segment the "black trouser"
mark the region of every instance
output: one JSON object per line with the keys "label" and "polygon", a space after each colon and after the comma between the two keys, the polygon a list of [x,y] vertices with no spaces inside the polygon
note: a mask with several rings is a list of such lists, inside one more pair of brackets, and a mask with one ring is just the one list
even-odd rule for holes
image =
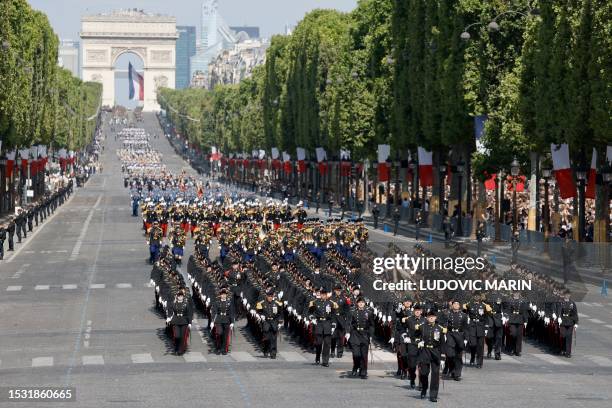
{"label": "black trouser", "polygon": [[277,352],[277,339],[278,331],[274,330],[275,329],[271,329],[263,332],[263,348],[264,354],[269,353],[273,356],[275,356]]}
{"label": "black trouser", "polygon": [[22,240],[21,227],[22,226],[18,225],[16,227],[16,232],[18,243],[21,243]]}
{"label": "black trouser", "polygon": [[23,238],[27,238],[27,234],[25,221],[21,226],[22,230]]}
{"label": "black trouser", "polygon": [[[501,347],[503,338],[504,326],[498,327],[493,327],[489,327],[489,335],[487,339],[487,354],[490,355],[493,351],[496,357],[501,355]],[[516,352],[520,353],[520,349]]]}
{"label": "black trouser", "polygon": [[402,355],[402,366],[403,370],[407,370],[408,376],[411,381],[415,381],[416,377],[417,357],[418,351],[415,345],[411,343],[405,343],[399,347]]}
{"label": "black trouser", "polygon": [[470,335],[469,342],[468,344],[470,348],[470,363],[474,363],[474,362],[476,356],[476,365],[481,366],[483,365],[484,353],[484,342],[485,336]]}
{"label": "black trouser", "polygon": [[9,234],[8,237],[8,249],[9,251],[13,251],[14,249],[14,236],[13,234]]}
{"label": "black trouser", "polygon": [[3,259],[4,255],[4,239],[1,239],[0,242],[0,260]]}
{"label": "black trouser", "polygon": [[189,333],[188,330],[188,325],[173,325],[173,331],[174,351],[179,354],[184,354],[186,350]]}
{"label": "black trouser", "polygon": [[566,326],[562,325],[560,327],[561,347],[561,351],[566,354],[571,354],[571,350],[573,335],[573,330],[574,326]]}
{"label": "black trouser", "polygon": [[29,220],[28,223],[28,232],[32,232],[33,228],[33,224],[32,220]]}
{"label": "black trouser", "polygon": [[323,359],[322,364],[328,364],[330,356],[331,342],[331,334],[316,334],[315,339],[316,359],[317,363],[321,361],[321,354]]}
{"label": "black trouser", "polygon": [[219,323],[215,325],[217,350],[223,352],[229,351],[231,331],[230,328],[230,323]]}
{"label": "black trouser", "polygon": [[[430,398],[437,398],[439,385],[439,374],[440,366],[439,361],[435,361],[434,359],[431,359],[427,362],[421,362],[419,365],[419,378],[421,387],[421,394],[425,396],[429,387],[429,394]],[[431,380],[429,383],[429,375],[431,371]]]}
{"label": "black trouser", "polygon": [[378,225],[378,216],[374,216],[374,229],[377,229]]}
{"label": "black trouser", "polygon": [[343,342],[345,333],[344,330],[341,330],[337,328],[332,336],[331,343],[331,351],[332,353],[337,352],[339,359],[342,355],[344,350],[344,346]]}
{"label": "black trouser", "polygon": [[523,324],[519,323],[520,324],[509,324],[509,348],[510,353],[521,353],[522,349],[523,335]]}
{"label": "black trouser", "polygon": [[362,343],[356,344],[352,343],[351,346],[353,357],[353,370],[360,369],[360,376],[366,376],[367,374],[368,353],[368,349],[369,343]]}
{"label": "black trouser", "polygon": [[448,367],[448,373],[452,375],[455,378],[460,378],[462,373],[463,359],[462,361],[464,346],[464,333],[462,332],[449,331],[447,335],[446,350],[447,360],[447,367],[445,367],[445,373]]}

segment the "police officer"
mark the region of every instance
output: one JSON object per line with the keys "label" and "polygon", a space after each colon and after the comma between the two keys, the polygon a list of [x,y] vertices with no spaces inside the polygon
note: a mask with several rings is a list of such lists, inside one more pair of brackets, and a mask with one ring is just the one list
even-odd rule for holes
{"label": "police officer", "polygon": [[461,381],[461,376],[463,363],[462,359],[464,350],[467,342],[466,331],[468,324],[468,319],[466,314],[462,312],[459,300],[453,298],[451,309],[447,316],[447,325],[446,350],[448,369],[449,373],[455,381]]}
{"label": "police officer", "polygon": [[275,298],[275,294],[273,288],[267,288],[265,299],[260,301],[256,305],[256,311],[261,325],[261,329],[263,340],[263,348],[264,358],[270,356],[271,359],[275,359],[277,352],[277,342],[278,332],[283,324],[283,320],[282,316],[283,310],[283,303]]}
{"label": "police officer", "polygon": [[[429,399],[433,402],[437,402],[437,398],[439,385],[440,367],[443,362],[444,357],[441,350],[442,344],[444,343],[447,330],[436,323],[436,311],[432,309],[427,314],[427,322],[418,329],[420,340],[418,344],[419,378],[421,386],[421,399],[425,399],[429,388]],[[428,380],[431,373],[431,381]]]}
{"label": "police officer", "polygon": [[325,288],[320,288],[320,297],[309,302],[308,311],[310,315],[310,321],[314,326],[316,357],[315,364],[321,364],[325,367],[329,367],[329,363],[331,344],[331,338],[337,328],[338,306],[339,305],[329,299],[329,291]]}
{"label": "police officer", "polygon": [[570,293],[568,289],[564,293],[563,301],[558,303],[556,312],[553,318],[556,318],[559,325],[561,344],[561,354],[568,358],[571,358],[571,349],[573,334],[574,330],[578,328],[579,319],[576,304],[570,298]]}
{"label": "police officer", "polygon": [[363,297],[357,298],[357,307],[352,311],[350,319],[350,333],[346,333],[345,337],[350,344],[353,355],[353,362],[352,375],[354,378],[357,374],[357,370],[359,370],[359,375],[361,379],[367,379],[367,369],[368,351],[370,344],[370,340],[374,333],[374,327],[373,312],[367,308]]}
{"label": "police officer", "polygon": [[174,354],[180,355],[184,354],[186,349],[193,316],[193,307],[190,301],[186,299],[185,292],[185,288],[180,288],[169,310],[167,321],[171,326],[172,330],[174,346]]}
{"label": "police officer", "polygon": [[210,327],[211,333],[214,329],[215,336],[216,354],[221,354],[225,355],[229,352],[231,331],[234,329],[235,313],[234,303],[228,295],[228,291],[227,288],[222,288],[216,302],[212,305],[211,314],[211,323]]}

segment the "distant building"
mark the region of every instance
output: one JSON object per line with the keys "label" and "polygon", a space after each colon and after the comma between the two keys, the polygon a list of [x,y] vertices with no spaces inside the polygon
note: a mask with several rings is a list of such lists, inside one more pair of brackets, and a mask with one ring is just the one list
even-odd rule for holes
{"label": "distant building", "polygon": [[231,49],[237,41],[235,34],[229,27],[218,12],[218,0],[204,0],[202,7],[200,44],[196,49],[196,54],[191,57],[191,77],[193,82],[195,72],[200,72],[206,76],[208,73],[208,65],[219,53],[225,49]]}
{"label": "distant building", "polygon": [[266,50],[269,44],[265,41],[248,39],[235,44],[233,50],[224,50],[209,64],[207,86],[210,90],[219,84],[236,84],[251,76],[253,70],[256,66],[261,65],[265,62]]}
{"label": "distant building", "polygon": [[260,28],[255,26],[231,26],[230,29],[234,31],[237,37],[241,32],[242,32],[246,33],[249,37],[251,39],[259,39],[260,37]]}
{"label": "distant building", "polygon": [[79,42],[71,40],[61,40],[58,49],[58,65],[70,71],[75,77],[80,78],[80,57]]}
{"label": "distant building", "polygon": [[181,89],[188,88],[191,81],[191,59],[196,53],[196,26],[177,26],[177,31],[179,35],[176,44],[176,88]]}

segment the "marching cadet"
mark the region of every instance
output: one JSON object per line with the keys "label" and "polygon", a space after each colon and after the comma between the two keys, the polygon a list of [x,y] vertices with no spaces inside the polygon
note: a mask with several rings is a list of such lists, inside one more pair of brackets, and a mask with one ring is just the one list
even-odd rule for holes
{"label": "marching cadet", "polygon": [[152,226],[148,232],[148,242],[150,254],[149,263],[152,264],[156,262],[159,256],[159,254],[163,233],[159,226],[159,222],[155,221]]}
{"label": "marching cadet", "polygon": [[264,357],[268,357],[268,353],[271,359],[275,359],[277,352],[277,341],[278,333],[283,324],[282,312],[283,304],[281,301],[275,299],[275,294],[273,288],[267,288],[265,299],[260,301],[256,305],[256,312],[260,321],[263,340],[263,349]]}
{"label": "marching cadet", "polygon": [[[507,348],[510,355],[520,356],[522,351],[523,332],[528,320],[528,307],[527,303],[520,299],[520,293],[516,291],[513,295],[513,299],[507,304],[506,309],[508,314],[507,321],[509,327]],[[496,353],[496,360],[497,356],[497,350]]]}
{"label": "marching cadet", "polygon": [[34,211],[34,207],[32,206],[30,206],[27,211],[26,215],[27,219],[27,222],[28,232],[32,232],[33,231]]}
{"label": "marching cadet", "polygon": [[374,323],[373,312],[366,308],[365,300],[360,296],[357,300],[357,307],[351,312],[350,323],[350,333],[346,333],[345,338],[350,344],[353,355],[353,366],[351,374],[353,377],[357,376],[357,370],[359,370],[359,375],[361,379],[367,379],[368,350],[370,345],[370,340],[374,333]]}
{"label": "marching cadet", "polygon": [[[321,298],[310,301],[308,308],[311,323],[315,326],[314,330],[315,340],[316,357],[315,364],[320,364],[325,367],[329,366],[330,351],[331,345],[331,338],[337,328],[338,304],[329,299],[329,291],[325,288],[320,288]],[[323,359],[321,360],[321,354]]]}
{"label": "marching cadet", "polygon": [[169,310],[167,321],[171,326],[172,330],[174,346],[174,354],[179,355],[184,355],[187,346],[193,315],[193,307],[190,301],[186,299],[185,292],[185,288],[180,288]]}
{"label": "marching cadet", "polygon": [[[420,327],[426,323],[425,319],[422,315],[422,306],[419,304],[415,304],[411,315],[403,321],[404,332],[401,334],[402,354],[402,363],[405,371],[407,370],[410,381],[410,386],[413,390],[416,386],[415,382],[416,378],[416,371],[418,360],[418,348],[417,346],[420,341]],[[405,378],[406,374],[402,372],[402,377]]]}
{"label": "marching cadet", "polygon": [[27,238],[27,235],[25,227],[25,216],[22,208],[17,209],[17,216],[16,216],[14,221],[16,228],[16,234],[18,239],[18,243],[22,243],[22,235],[23,233],[23,238]]}
{"label": "marching cadet", "polygon": [[490,359],[494,350],[495,360],[501,360],[501,350],[504,332],[504,324],[505,320],[503,303],[501,298],[497,296],[495,303],[491,304],[492,311],[488,318],[488,333],[486,338],[487,350],[487,359]]}
{"label": "marching cadet", "polygon": [[346,297],[342,293],[342,285],[336,284],[334,287],[334,292],[330,299],[339,306],[338,326],[331,340],[331,358],[342,358],[344,349],[344,337],[347,330],[349,328],[351,315],[350,314],[350,303]]}
{"label": "marching cadet", "polygon": [[1,224],[0,227],[0,260],[3,260],[4,254],[4,242],[6,238],[7,234],[7,225],[5,224]]}
{"label": "marching cadet", "polygon": [[14,251],[14,238],[16,227],[14,220],[14,217],[9,217],[8,222],[6,229],[8,238],[8,251]]}
{"label": "marching cadet", "polygon": [[553,314],[553,319],[556,318],[559,325],[561,344],[561,354],[568,358],[571,358],[571,353],[572,337],[575,331],[578,327],[579,318],[575,302],[570,299],[570,294],[569,290],[566,290],[563,295],[564,296],[563,300],[557,304],[557,309],[555,314]]}
{"label": "marching cadet", "polygon": [[466,314],[462,312],[460,303],[456,298],[452,302],[452,307],[447,317],[446,353],[449,373],[455,381],[461,381],[461,376],[463,363],[462,359],[464,350],[468,340],[465,332],[468,326],[468,319]]}
{"label": "marching cadet", "polygon": [[472,302],[464,305],[464,309],[469,318],[468,331],[468,342],[470,353],[470,366],[476,366],[476,368],[482,368],[484,356],[484,340],[488,332],[487,321],[487,317],[492,310],[490,306],[482,301],[482,297],[480,293],[476,293]]}
{"label": "marching cadet", "polygon": [[227,288],[222,288],[220,292],[219,297],[216,302],[212,305],[210,330],[214,332],[215,336],[216,354],[221,354],[226,355],[229,351],[230,345],[230,339],[231,333],[234,327],[235,317],[235,312],[234,303],[228,295],[228,291]]}
{"label": "marching cadet", "polygon": [[395,331],[394,336],[391,337],[390,342],[395,347],[397,360],[398,369],[396,375],[405,380],[407,373],[407,368],[404,356],[406,353],[406,345],[402,341],[402,335],[405,331],[407,320],[412,314],[412,301],[407,297],[403,302],[399,304],[395,311],[395,322],[394,327]]}
{"label": "marching cadet", "polygon": [[[440,372],[440,366],[444,363],[443,358],[445,358],[441,351],[441,347],[445,340],[447,330],[436,323],[436,311],[430,310],[427,314],[427,322],[419,327],[418,332],[421,340],[418,344],[419,378],[421,386],[421,399],[426,398],[428,387],[429,389],[429,398],[431,402],[437,402]],[[429,375],[431,372],[431,381],[429,381]]]}

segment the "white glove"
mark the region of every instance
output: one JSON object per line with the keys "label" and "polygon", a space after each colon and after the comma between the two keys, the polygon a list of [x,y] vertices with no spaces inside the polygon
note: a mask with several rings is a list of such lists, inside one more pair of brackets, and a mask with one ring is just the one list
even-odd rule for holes
{"label": "white glove", "polygon": [[373,311],[375,315],[378,315],[378,309],[376,308],[374,308]]}
{"label": "white glove", "polygon": [[245,307],[247,303],[247,302],[246,298],[245,300],[244,298],[242,302]]}
{"label": "white glove", "polygon": [[292,313],[293,309],[290,305],[287,309],[289,313]]}
{"label": "white glove", "polygon": [[188,328],[191,329],[191,324],[192,323],[188,324]]}
{"label": "white glove", "polygon": [[210,330],[212,331],[215,325],[214,326],[214,322],[213,321],[210,325]]}
{"label": "white glove", "polygon": [[424,341],[420,341],[418,344],[419,349],[420,348],[424,347]]}
{"label": "white glove", "polygon": [[378,315],[379,318],[383,317],[382,316],[382,312],[379,312]]}
{"label": "white glove", "polygon": [[392,320],[391,316],[387,316],[387,321],[389,322],[393,321]]}
{"label": "white glove", "polygon": [[331,329],[331,335],[333,335],[335,331],[335,329],[333,326]]}
{"label": "white glove", "polygon": [[527,327],[527,323],[525,321],[524,325],[525,329]]}
{"label": "white glove", "polygon": [[315,325],[317,324],[317,321],[318,320],[315,319],[311,320],[311,322],[314,326]]}
{"label": "white glove", "polygon": [[553,313],[552,316],[553,320],[556,319],[557,319],[557,317],[556,313]]}
{"label": "white glove", "polygon": [[171,321],[171,317],[167,317],[166,320],[167,324],[168,323]]}
{"label": "white glove", "polygon": [[233,329],[234,325],[232,322],[230,325],[230,329]]}
{"label": "white glove", "polygon": [[282,299],[284,293],[282,292],[284,291],[280,291],[278,295],[278,298],[281,299]]}
{"label": "white glove", "polygon": [[247,302],[246,307],[247,311],[251,309],[250,303],[249,305]]}
{"label": "white glove", "polygon": [[210,304],[210,299],[209,297],[206,301],[206,306],[209,306]]}
{"label": "white glove", "polygon": [[547,317],[544,318],[544,322],[547,326],[548,325],[550,321],[551,320]]}
{"label": "white glove", "polygon": [[407,336],[404,339],[404,343],[409,344],[411,343],[411,338]]}
{"label": "white glove", "polygon": [[468,341],[469,340],[464,340],[464,345],[467,345]]}
{"label": "white glove", "polygon": [[534,305],[533,308],[534,312],[537,312],[538,309],[536,305]]}
{"label": "white glove", "polygon": [[299,322],[303,319],[302,318],[299,314],[297,317],[298,322]]}
{"label": "white glove", "polygon": [[578,324],[576,324],[575,326],[574,324],[574,329],[578,329]]}
{"label": "white glove", "polygon": [[505,325],[508,320],[508,318],[504,317],[502,317],[502,324]]}
{"label": "white glove", "polygon": [[484,330],[484,335],[486,336],[488,332],[488,330]]}
{"label": "white glove", "polygon": [[282,327],[282,325],[280,322],[278,325],[278,329],[279,331]]}
{"label": "white glove", "polygon": [[154,286],[155,283],[153,279],[150,279],[150,286]]}
{"label": "white glove", "polygon": [[344,336],[347,341],[348,341],[351,335],[349,334],[351,333],[346,333],[345,336]]}
{"label": "white glove", "polygon": [[562,319],[559,317],[558,319],[557,317],[557,321],[560,325],[562,323]]}
{"label": "white glove", "polygon": [[389,341],[390,344],[393,344],[395,342],[395,338],[393,336]]}

